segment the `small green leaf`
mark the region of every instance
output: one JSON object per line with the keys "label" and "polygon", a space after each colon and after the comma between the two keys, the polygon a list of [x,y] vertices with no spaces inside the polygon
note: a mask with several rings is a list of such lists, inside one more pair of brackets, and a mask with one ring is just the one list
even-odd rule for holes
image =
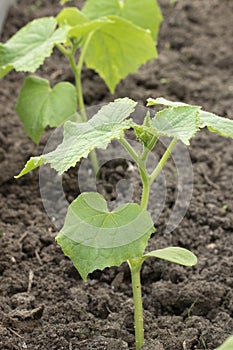
{"label": "small green leaf", "polygon": [[178,247],[167,247],[167,248],[155,250],[148,253],[144,255],[144,258],[153,257],[161,259],[168,261],[185,266],[192,266],[196,264],[197,263],[197,259],[195,255],[193,253],[186,249]]}
{"label": "small green leaf", "polygon": [[232,350],[233,348],[233,336],[231,336],[226,339],[226,340],[222,345],[215,349],[216,350]]}
{"label": "small green leaf", "polygon": [[218,116],[212,113],[204,111],[200,111],[200,127],[202,128],[207,126],[210,131],[212,132],[216,132],[222,136],[226,137],[233,138],[233,120],[232,120]]}
{"label": "small green leaf", "polygon": [[[201,111],[203,110],[199,109],[199,127],[201,128],[208,127],[208,129],[212,132],[216,132],[220,134],[222,136],[233,138],[233,120],[227,119],[206,111]],[[147,101],[147,106],[160,105],[171,107],[186,106],[193,107],[193,106],[183,103],[170,101],[163,98],[156,98],[158,99],[149,98]]]}
{"label": "small green leaf", "polygon": [[180,140],[185,144],[188,145],[191,137],[195,135],[198,130],[199,122],[199,118],[198,118],[200,107],[194,106],[185,106],[181,106],[168,108],[163,110],[159,111],[151,121],[151,127],[145,127],[145,130],[156,136],[160,136],[161,135],[170,137],[174,137]]}
{"label": "small green leaf", "polygon": [[114,15],[130,21],[137,26],[146,29],[150,30],[155,41],[157,37],[160,24],[163,18],[157,0],[145,0],[141,1],[129,0],[100,0],[96,1],[88,0],[85,4],[83,10],[82,10],[85,15],[92,19],[97,19],[104,16],[109,16]]}
{"label": "small green leaf", "polygon": [[38,167],[44,163],[44,160],[42,156],[38,156],[40,157],[31,157],[29,161],[26,164],[24,168],[20,173],[19,175],[15,176],[15,178],[19,178],[30,172],[32,170],[33,170]]}
{"label": "small green leaf", "polygon": [[60,0],[60,4],[63,5],[67,3],[67,2],[71,2],[73,0]]}
{"label": "small green leaf", "polygon": [[148,98],[147,101],[147,106],[162,105],[169,107],[173,107],[186,106],[191,106],[191,105],[180,102],[174,102],[166,99],[162,97],[160,97],[155,99],[151,98]]}
{"label": "small green leaf", "polygon": [[[137,72],[138,68],[147,61],[157,57],[157,54],[153,40],[150,34],[145,30],[132,24],[131,22],[114,16],[109,16],[108,18],[111,22],[107,23],[94,33],[91,39],[85,54],[85,62],[88,68],[94,69],[102,78],[105,81],[111,92],[114,92],[114,90],[119,81],[131,73]],[[81,44],[85,45],[85,41]]]}
{"label": "small green leaf", "polygon": [[140,206],[134,203],[126,204],[119,207],[111,212],[108,211],[107,204],[104,198],[99,193],[82,193],[69,207],[65,221],[64,226],[56,238],[57,242],[61,245],[63,251],[72,261],[83,279],[86,279],[88,274],[97,269],[104,269],[105,267],[118,266],[125,261],[135,257],[142,256],[150,236],[154,229],[153,222],[149,213]]}
{"label": "small green leaf", "polygon": [[16,110],[24,126],[25,131],[32,139],[36,143],[38,143],[41,135],[47,126],[54,127],[60,126],[62,124],[76,112],[77,108],[77,104],[76,91],[74,86],[67,82],[62,82],[56,85],[51,89],[48,80],[37,77],[27,77],[23,85],[19,95]]}
{"label": "small green leaf", "polygon": [[72,27],[78,25],[79,23],[79,25],[90,21],[84,14],[75,7],[69,7],[64,9],[57,15],[56,19],[60,26],[62,27],[67,25]]}
{"label": "small green leaf", "polygon": [[133,126],[135,134],[137,138],[145,147],[149,147],[150,144],[152,139],[154,136],[144,128],[150,128],[151,126],[151,122],[150,113],[148,112],[144,120],[143,125],[138,125],[136,124]]}
{"label": "small green leaf", "polygon": [[0,43],[0,78],[7,74],[10,70],[15,69],[16,71],[31,72],[35,72],[48,56],[49,57],[52,53],[53,48],[56,43],[62,43],[66,41],[66,29],[62,28],[56,30],[57,23],[54,17],[49,17],[45,18],[37,19],[29,23],[15,34],[7,43],[3,44]]}
{"label": "small green leaf", "polygon": [[82,123],[76,123],[67,121],[64,126],[64,141],[53,151],[40,157],[35,157],[31,158],[17,178],[22,176],[44,163],[48,163],[61,174],[73,166],[83,157],[87,157],[92,150],[96,148],[106,149],[111,140],[121,138],[124,134],[124,130],[129,129],[133,124],[131,120],[125,120],[135,109],[136,104],[137,103],[127,98],[122,99],[118,99],[113,102],[108,104],[100,109],[97,114],[92,117],[88,122]]}

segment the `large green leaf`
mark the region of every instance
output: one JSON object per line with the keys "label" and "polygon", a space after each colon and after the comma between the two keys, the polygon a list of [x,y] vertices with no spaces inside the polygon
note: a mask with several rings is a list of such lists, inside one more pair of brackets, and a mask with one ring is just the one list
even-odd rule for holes
{"label": "large green leaf", "polygon": [[200,111],[200,127],[202,128],[206,126],[207,126],[210,131],[212,132],[216,132],[222,136],[233,138],[233,120],[232,120],[215,115],[215,114],[204,111]]}
{"label": "large green leaf", "polygon": [[[227,119],[206,111],[202,111],[200,108],[198,113],[199,117],[199,127],[201,128],[208,127],[208,129],[212,132],[216,132],[220,134],[222,136],[233,138],[233,120]],[[180,102],[176,102],[170,101],[161,97],[156,99],[150,98],[147,101],[147,106],[160,105],[162,105],[170,107],[176,107],[180,106],[193,107],[193,106]]]}
{"label": "large green leaf", "polygon": [[149,213],[139,205],[132,203],[123,205],[111,212],[108,211],[106,200],[100,194],[91,192],[81,194],[69,207],[65,221],[64,226],[58,235],[56,239],[61,246],[63,251],[72,261],[83,279],[86,279],[88,274],[97,269],[101,269],[112,266],[119,266],[122,262],[135,257],[142,256],[150,236],[154,229],[153,222]]}
{"label": "large green leaf", "polygon": [[34,157],[29,160],[22,171],[16,178],[21,177],[44,163],[48,163],[61,174],[73,166],[83,157],[87,157],[88,155],[93,149],[98,148],[105,149],[112,140],[122,137],[125,129],[129,129],[132,125],[132,120],[125,120],[135,109],[136,104],[137,103],[127,98],[119,99],[102,107],[96,115],[87,122],[83,123],[75,123],[68,121],[65,123],[64,130],[64,141],[58,146],[56,150],[38,157]]}
{"label": "large green leaf", "polygon": [[196,264],[197,263],[197,259],[195,255],[193,253],[186,249],[179,247],[167,247],[167,248],[155,250],[148,253],[144,255],[144,258],[153,257],[161,259],[178,264],[185,266],[192,266]]}
{"label": "large green leaf", "polygon": [[29,23],[15,34],[15,35],[4,44],[0,44],[0,78],[7,74],[10,70],[15,69],[16,71],[35,72],[48,56],[49,57],[52,53],[53,48],[56,43],[62,43],[66,41],[66,36],[67,30],[63,28],[56,29],[57,23],[54,17],[49,17],[45,18],[37,19]]}
{"label": "large green leaf", "polygon": [[194,106],[186,106],[182,106],[172,107],[159,111],[151,121],[151,126],[149,127],[143,126],[144,130],[156,136],[166,136],[176,138],[180,140],[185,144],[188,145],[191,137],[195,135],[199,128],[199,113],[200,107]]}
{"label": "large green leaf", "polygon": [[[132,24],[133,23],[115,16],[109,16],[108,18],[111,22],[106,24],[94,33],[93,34],[85,54],[85,62],[88,68],[94,69],[102,78],[108,86],[111,92],[114,92],[115,87],[119,82],[122,79],[130,73],[136,72],[140,66],[149,60],[157,57],[157,54],[153,40],[150,34],[145,30]],[[85,40],[82,44],[85,45]]]}
{"label": "large green leaf", "polygon": [[109,16],[113,15],[118,16],[129,21],[142,28],[150,30],[155,41],[157,37],[160,24],[162,20],[162,15],[158,4],[156,0],[145,0],[141,1],[129,0],[97,0],[88,0],[84,6],[82,12],[88,17],[92,19],[97,19],[104,16]]}
{"label": "large green leaf", "polygon": [[215,349],[216,350],[232,350],[233,348],[233,336],[231,336],[226,339],[226,340],[222,345]]}
{"label": "large green leaf", "polygon": [[166,109],[165,109],[157,113],[155,117],[151,120],[151,126],[157,130],[160,134],[171,137],[175,137],[179,139],[184,143],[188,145],[190,139],[198,130],[199,119],[198,118],[198,113],[200,108],[195,106],[180,106]]}
{"label": "large green leaf", "polygon": [[19,95],[16,110],[24,126],[25,131],[32,139],[36,143],[38,143],[41,135],[46,127],[46,126],[55,127],[59,126],[65,122],[70,117],[76,113],[77,109],[77,104],[76,91],[74,86],[67,82],[62,82],[54,86],[53,90],[50,88],[49,81],[38,77],[27,77],[23,85]]}

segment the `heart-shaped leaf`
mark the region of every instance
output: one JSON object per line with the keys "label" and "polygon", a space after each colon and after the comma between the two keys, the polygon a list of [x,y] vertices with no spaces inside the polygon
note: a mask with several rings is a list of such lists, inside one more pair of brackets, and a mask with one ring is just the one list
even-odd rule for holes
{"label": "heart-shaped leaf", "polygon": [[62,43],[66,41],[67,30],[63,28],[56,29],[57,23],[54,17],[47,17],[45,18],[37,19],[29,23],[15,34],[15,35],[4,44],[0,44],[0,78],[7,74],[10,70],[15,69],[16,71],[31,72],[35,72],[48,56],[49,57],[52,53],[53,48],[56,43]]}
{"label": "heart-shaped leaf", "polygon": [[111,140],[121,138],[124,134],[124,130],[129,129],[134,123],[130,120],[124,120],[135,110],[136,102],[127,98],[119,99],[102,107],[88,122],[82,123],[66,122],[64,128],[64,140],[55,150],[39,157],[32,157],[26,164],[24,168],[16,178],[21,177],[44,163],[48,163],[61,174],[73,166],[83,157],[87,157],[92,150],[96,148],[106,149]]}
{"label": "heart-shaped leaf", "polygon": [[54,127],[60,126],[62,124],[69,118],[77,112],[77,104],[76,91],[74,86],[67,82],[62,82],[56,85],[51,89],[48,80],[42,79],[38,77],[27,77],[23,85],[19,95],[16,110],[24,126],[25,131],[32,139],[36,143],[38,143],[41,135],[47,126]]}
{"label": "heart-shaped leaf", "polygon": [[99,193],[82,193],[69,207],[65,221],[64,226],[58,235],[56,239],[61,246],[63,251],[72,261],[84,280],[88,274],[97,269],[101,269],[112,266],[118,266],[123,262],[129,259],[142,256],[148,240],[154,229],[152,218],[148,212],[140,206],[134,203],[126,204],[119,207],[111,212],[108,211],[107,204],[104,198]]}
{"label": "heart-shaped leaf", "polygon": [[168,261],[185,266],[192,266],[196,264],[197,263],[197,259],[195,255],[193,253],[186,249],[179,247],[167,247],[167,248],[155,250],[148,253],[144,255],[144,258],[153,257],[161,259]]}

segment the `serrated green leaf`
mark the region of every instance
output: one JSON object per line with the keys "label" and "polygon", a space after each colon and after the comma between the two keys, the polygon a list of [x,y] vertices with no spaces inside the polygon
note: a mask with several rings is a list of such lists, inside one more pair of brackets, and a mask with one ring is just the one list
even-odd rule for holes
{"label": "serrated green leaf", "polygon": [[233,348],[233,336],[231,336],[226,339],[226,340],[222,345],[215,349],[216,350],[232,350]]}
{"label": "serrated green leaf", "polygon": [[112,15],[120,17],[129,21],[142,28],[150,30],[155,41],[157,37],[160,24],[163,18],[161,13],[160,8],[156,0],[145,0],[141,1],[129,0],[97,0],[99,1],[88,0],[84,6],[82,12],[88,17],[92,19],[96,19],[105,16],[110,16]]}
{"label": "serrated green leaf", "polygon": [[144,128],[149,132],[157,136],[164,135],[162,136],[174,137],[180,140],[185,144],[188,145],[191,137],[195,135],[198,130],[199,122],[199,118],[198,118],[200,107],[192,106],[180,106],[176,107],[173,107],[159,111],[151,121],[151,128]]}
{"label": "serrated green leaf", "polygon": [[54,17],[48,17],[46,18],[37,19],[29,23],[15,34],[15,35],[4,44],[0,44],[0,78],[7,74],[10,70],[15,69],[16,71],[31,72],[35,72],[48,56],[49,57],[52,53],[53,48],[56,43],[62,43],[66,41],[66,34],[67,30],[64,28],[56,29],[57,23]]}
{"label": "serrated green leaf", "polygon": [[48,80],[37,77],[27,77],[25,80],[19,95],[16,110],[24,126],[25,131],[32,139],[36,143],[38,143],[41,135],[47,126],[53,127],[57,127],[64,123],[69,118],[76,113],[77,107],[76,89],[71,83],[65,82],[58,83],[52,90]]}
{"label": "serrated green leaf", "polygon": [[78,25],[78,24],[82,24],[90,21],[78,8],[74,7],[69,7],[64,9],[57,15],[56,19],[60,26],[62,27],[67,25],[72,27]]}
{"label": "serrated green leaf", "polygon": [[[233,120],[227,119],[206,111],[202,111],[200,108],[198,115],[199,113],[199,127],[202,128],[207,127],[210,131],[219,133],[222,136],[233,138]],[[160,105],[168,106],[169,107],[187,106],[194,107],[192,106],[184,103],[178,102],[169,101],[169,100],[162,98],[158,98],[154,99],[150,97],[147,101],[147,106]]]}
{"label": "serrated green leaf", "polygon": [[125,129],[129,129],[133,123],[131,120],[124,120],[135,110],[136,102],[127,98],[122,99],[118,99],[113,102],[108,104],[100,109],[97,114],[92,117],[88,122],[82,123],[75,123],[67,121],[64,126],[64,141],[53,151],[40,157],[32,157],[27,163],[21,173],[15,178],[19,178],[44,163],[48,163],[61,174],[73,166],[83,157],[87,157],[88,155],[93,149],[98,148],[105,149],[112,140],[122,137]]}
{"label": "serrated green leaf", "polygon": [[15,176],[16,179],[21,177],[25,175],[30,172],[30,171],[35,169],[44,163],[44,160],[42,156],[37,156],[39,157],[31,157],[27,162],[24,168],[20,173],[19,175]]}
{"label": "serrated green leaf", "polygon": [[[112,22],[106,24],[93,34],[85,54],[85,62],[88,68],[94,69],[102,78],[105,81],[111,92],[114,92],[114,90],[119,81],[131,73],[137,72],[138,68],[147,61],[157,57],[157,54],[153,40],[150,34],[145,30],[134,25],[130,22],[115,16],[109,16],[108,19]],[[85,40],[83,44],[85,46]]]}
{"label": "serrated green leaf", "polygon": [[82,193],[69,207],[65,221],[64,226],[56,238],[57,242],[61,245],[63,251],[72,261],[83,279],[86,279],[88,274],[97,269],[104,269],[105,267],[118,266],[125,261],[138,256],[142,256],[148,240],[151,234],[154,230],[153,221],[149,213],[140,206],[134,203],[126,204],[119,207],[111,212],[108,211],[107,204],[104,198],[99,193]]}
{"label": "serrated green leaf", "polygon": [[218,116],[212,113],[204,111],[200,111],[200,126],[201,128],[206,127],[212,132],[216,132],[222,136],[226,137],[233,138],[233,120],[232,120]]}
{"label": "serrated green leaf", "polygon": [[153,257],[161,259],[168,261],[185,266],[192,266],[196,264],[197,263],[197,259],[195,255],[193,253],[186,249],[179,247],[167,247],[167,248],[155,250],[148,253],[143,256],[144,258]]}

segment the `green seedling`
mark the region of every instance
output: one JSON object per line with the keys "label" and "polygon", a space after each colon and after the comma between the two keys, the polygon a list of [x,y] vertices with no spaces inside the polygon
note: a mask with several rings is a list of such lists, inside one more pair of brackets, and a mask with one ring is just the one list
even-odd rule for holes
{"label": "green seedling", "polygon": [[[0,44],[0,79],[14,69],[18,72],[27,72],[34,73],[52,53],[55,47],[67,58],[74,76],[75,86],[68,82],[60,82],[52,88],[49,81],[35,76],[30,76],[26,78],[19,95],[16,110],[27,134],[38,145],[41,136],[47,126],[54,127],[60,126],[68,119],[78,119],[82,122],[87,120],[84,102],[81,76],[84,64],[98,73],[108,86],[109,90],[113,93],[117,84],[130,73],[136,72],[141,65],[148,61],[157,57],[155,45],[162,16],[157,0],[133,1],[135,0],[87,0],[81,11],[75,7],[64,8],[56,17],[39,18],[29,23],[4,44]],[[92,164],[96,174],[98,167],[96,156],[91,153]],[[62,0],[62,4],[69,1]],[[79,114],[76,113],[78,106]]]}
{"label": "green seedling", "polygon": [[[127,260],[131,272],[133,296],[135,309],[134,314],[136,345],[136,350],[140,350],[144,343],[143,312],[140,273],[142,264],[146,259],[153,258],[161,259],[186,266],[192,266],[196,264],[197,260],[196,256],[188,250],[181,247],[171,247],[145,252],[150,236],[155,230],[151,215],[147,209],[151,186],[164,167],[178,141],[188,145],[191,138],[202,128],[206,127],[210,130],[223,136],[233,138],[233,121],[218,116],[208,112],[202,111],[201,107],[169,101],[163,98],[149,99],[148,106],[161,105],[165,107],[152,117],[147,113],[141,126],[129,118],[135,109],[137,103],[129,98],[116,100],[104,106],[87,122],[79,123],[67,121],[64,126],[64,138],[62,143],[53,151],[41,156],[31,158],[17,177],[21,177],[42,164],[48,164],[61,174],[69,169],[95,149],[106,149],[112,140],[116,139],[129,154],[138,167],[141,177],[142,187],[141,204],[129,203],[120,206],[109,212],[105,198],[97,192],[81,193],[69,206],[64,225],[56,238],[63,251],[71,260],[83,279],[86,280],[88,275],[95,270],[113,266],[118,266]],[[171,137],[171,141],[154,170],[149,173],[147,169],[147,162],[149,154],[155,148],[157,140],[163,136]],[[136,137],[142,145],[142,151],[136,151],[123,134],[126,129],[133,129]]]}
{"label": "green seedling", "polygon": [[196,304],[198,300],[198,298],[196,298],[193,302],[188,309],[187,315],[189,320],[191,318],[191,314],[192,310]]}

